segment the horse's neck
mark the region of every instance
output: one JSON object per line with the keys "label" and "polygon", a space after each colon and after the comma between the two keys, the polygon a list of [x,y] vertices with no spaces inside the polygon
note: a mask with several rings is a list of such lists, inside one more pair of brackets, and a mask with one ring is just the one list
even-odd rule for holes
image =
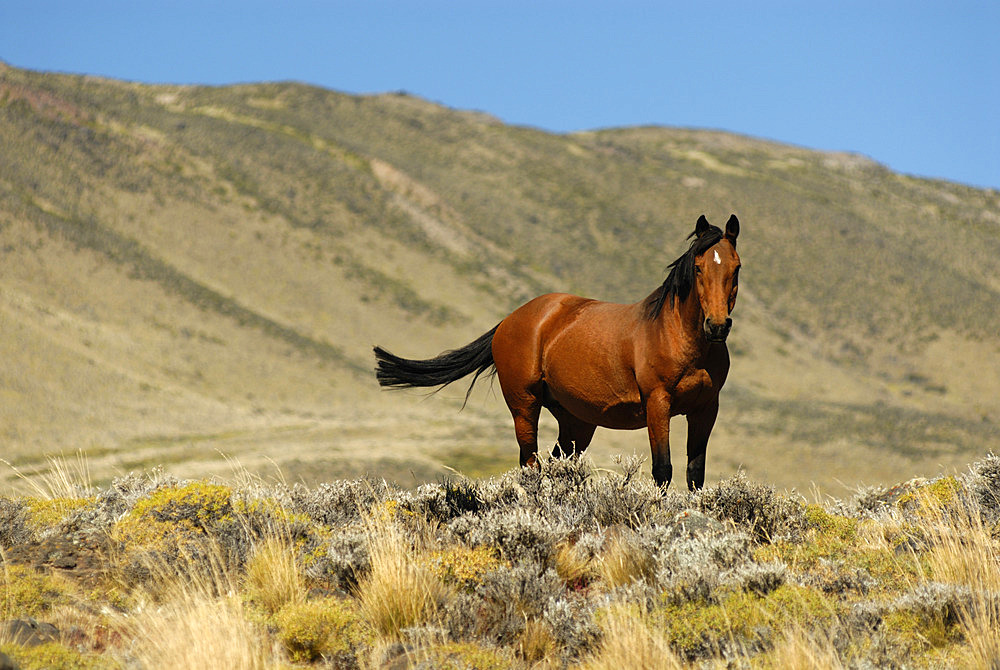
{"label": "horse's neck", "polygon": [[676,301],[671,309],[663,311],[661,318],[665,320],[662,326],[662,331],[669,336],[674,347],[692,359],[700,358],[706,354],[708,349],[708,343],[704,335],[704,315],[695,291],[692,291],[684,301]]}

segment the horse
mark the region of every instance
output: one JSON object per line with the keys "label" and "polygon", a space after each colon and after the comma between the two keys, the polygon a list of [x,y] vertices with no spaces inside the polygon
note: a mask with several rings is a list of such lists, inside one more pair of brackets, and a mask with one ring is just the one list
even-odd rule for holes
{"label": "horse", "polygon": [[652,460],[651,473],[656,483],[665,489],[673,478],[669,446],[670,417],[685,414],[688,422],[686,479],[689,490],[700,489],[704,485],[706,448],[719,410],[719,396],[731,366],[726,341],[731,329],[741,263],[735,247],[741,224],[733,214],[722,231],[702,215],[697,221],[688,250],[668,266],[669,273],[663,283],[644,299],[632,304],[609,303],[563,293],[549,293],[530,300],[470,344],[425,360],[404,359],[374,346],[377,382],[385,388],[442,387],[472,374],[465,401],[482,374],[496,375],[512,418],[522,466],[537,466],[539,415],[545,407],[558,421],[558,439],[552,451],[553,457],[580,455],[588,448],[597,427],[628,430],[647,428]]}

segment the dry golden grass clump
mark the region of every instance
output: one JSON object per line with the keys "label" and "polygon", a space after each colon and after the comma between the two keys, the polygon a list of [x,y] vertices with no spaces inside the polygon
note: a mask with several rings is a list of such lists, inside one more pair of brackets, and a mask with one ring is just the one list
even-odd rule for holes
{"label": "dry golden grass clump", "polygon": [[390,522],[375,520],[371,526],[369,542],[369,572],[358,582],[357,595],[362,615],[375,630],[385,637],[399,637],[405,628],[433,622],[452,593],[426,561],[419,560],[421,539],[405,535],[398,526]]}
{"label": "dry golden grass clump", "polygon": [[[24,668],[188,668],[387,667],[446,668],[650,668],[739,666],[769,668],[914,667],[996,667],[1000,659],[1000,503],[1000,458],[990,455],[967,473],[862,493],[852,501],[809,504],[738,476],[699,493],[651,493],[627,466],[623,474],[595,472],[585,460],[542,464],[541,471],[512,471],[496,478],[444,482],[409,491],[370,481],[332,482],[312,490],[245,479],[231,485],[133,478],[88,495],[44,523],[31,522],[26,503],[8,498],[0,511],[24,528],[2,536],[1,621],[41,622],[57,632],[35,647],[0,630],[0,649]],[[110,539],[101,572],[87,576],[65,562],[62,569],[27,550],[104,532]]]}

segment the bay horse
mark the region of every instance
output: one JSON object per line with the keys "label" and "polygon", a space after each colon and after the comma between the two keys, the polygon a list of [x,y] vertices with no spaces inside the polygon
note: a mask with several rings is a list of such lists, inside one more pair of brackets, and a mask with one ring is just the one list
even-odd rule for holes
{"label": "bay horse", "polygon": [[558,437],[552,456],[579,455],[589,446],[597,426],[615,429],[647,428],[652,458],[652,476],[661,487],[668,487],[672,477],[669,444],[669,420],[674,415],[687,415],[687,486],[693,490],[704,485],[706,447],[719,410],[719,396],[731,365],[726,340],[731,328],[741,263],[735,247],[741,224],[733,214],[722,231],[702,215],[697,221],[688,250],[668,266],[669,272],[664,282],[646,298],[634,304],[613,304],[562,293],[546,294],[529,301],[470,344],[426,360],[403,359],[375,346],[376,376],[381,387],[442,387],[473,373],[466,399],[482,373],[495,374],[512,416],[522,467],[536,465],[538,424],[541,408],[546,408],[558,421]]}

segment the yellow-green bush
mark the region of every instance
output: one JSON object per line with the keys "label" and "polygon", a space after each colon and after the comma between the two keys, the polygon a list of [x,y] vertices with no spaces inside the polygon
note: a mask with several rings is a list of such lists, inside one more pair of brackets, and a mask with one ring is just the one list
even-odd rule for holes
{"label": "yellow-green bush", "polygon": [[7,618],[22,616],[38,616],[66,602],[73,587],[65,580],[53,575],[43,574],[25,566],[7,564],[0,571],[0,613]]}
{"label": "yellow-green bush", "polygon": [[474,589],[476,585],[481,584],[484,575],[504,565],[497,556],[496,550],[487,546],[480,546],[471,548],[463,545],[458,545],[446,550],[434,552],[427,557],[426,562],[431,571],[435,574],[446,584],[452,584],[470,590]]}
{"label": "yellow-green bush", "polygon": [[83,654],[55,642],[51,642],[36,646],[27,647],[11,644],[0,645],[0,650],[11,658],[21,670],[117,670],[123,666],[108,655]]}
{"label": "yellow-green bush", "polygon": [[372,634],[359,617],[351,601],[334,598],[326,598],[287,605],[274,616],[274,622],[278,629],[278,635],[293,662],[311,662],[323,657],[329,658],[340,655],[353,655],[358,648],[370,643]]}
{"label": "yellow-green bush", "polygon": [[805,514],[807,526],[825,535],[829,535],[839,539],[847,541],[857,538],[858,520],[830,513],[818,504],[806,505]]}
{"label": "yellow-green bush", "polygon": [[651,613],[651,621],[664,632],[672,647],[689,657],[713,653],[731,642],[755,641],[762,637],[766,639],[793,622],[808,622],[817,626],[833,618],[836,612],[835,605],[817,590],[785,584],[763,597],[747,592],[734,592],[717,604],[689,601],[679,604],[672,603]]}
{"label": "yellow-green bush", "polygon": [[232,518],[231,488],[225,486],[209,484],[205,482],[194,482],[181,487],[166,487],[156,490],[146,498],[139,500],[128,514],[116,524],[115,533],[118,538],[133,546],[155,546],[185,534],[205,535],[214,524]]}
{"label": "yellow-green bush", "polygon": [[72,511],[83,508],[94,503],[95,497],[85,498],[24,498],[24,503],[27,510],[29,522],[37,528],[49,528],[57,525],[67,517]]}
{"label": "yellow-green bush", "polygon": [[901,496],[896,504],[900,509],[912,509],[920,516],[934,516],[956,504],[963,489],[962,484],[953,476],[946,476],[919,487]]}
{"label": "yellow-green bush", "polygon": [[422,651],[417,655],[423,663],[440,670],[504,670],[511,666],[511,661],[506,659],[495,651],[467,642],[454,642],[433,646]]}

